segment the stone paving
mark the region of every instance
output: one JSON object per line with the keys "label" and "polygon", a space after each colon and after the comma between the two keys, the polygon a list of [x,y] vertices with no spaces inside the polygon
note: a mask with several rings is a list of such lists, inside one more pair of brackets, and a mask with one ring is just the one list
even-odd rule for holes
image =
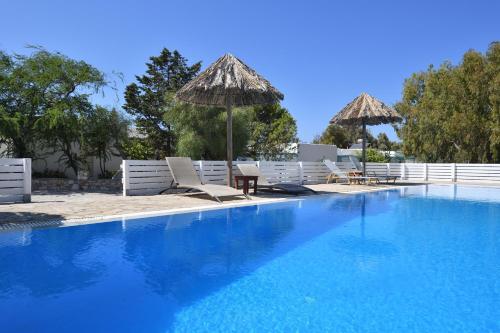
{"label": "stone paving", "polygon": [[[206,195],[200,194],[181,195],[175,194],[147,196],[134,196],[124,197],[118,194],[71,192],[51,193],[46,194],[34,192],[31,203],[0,204],[0,229],[20,227],[24,224],[34,226],[47,221],[58,222],[58,225],[65,224],[59,221],[72,221],[77,224],[79,219],[83,223],[89,223],[88,219],[103,219],[110,216],[114,217],[132,214],[164,212],[171,210],[217,208],[224,207],[224,205],[239,205],[277,201],[296,198],[295,196],[280,194],[265,194],[251,195],[251,201],[237,197],[225,200],[223,204],[218,203]],[[396,185],[357,185],[335,184],[321,184],[308,186],[319,193],[350,193],[377,190],[395,186]]]}

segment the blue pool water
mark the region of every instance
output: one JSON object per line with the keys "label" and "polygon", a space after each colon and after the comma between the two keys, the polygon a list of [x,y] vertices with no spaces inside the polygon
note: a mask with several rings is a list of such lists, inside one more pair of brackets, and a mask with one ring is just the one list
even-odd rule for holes
{"label": "blue pool water", "polygon": [[417,186],[402,189],[347,196],[320,196],[289,202],[120,221],[74,227],[42,229],[0,233],[0,333],[85,332],[427,332],[500,332],[500,189],[451,186]]}

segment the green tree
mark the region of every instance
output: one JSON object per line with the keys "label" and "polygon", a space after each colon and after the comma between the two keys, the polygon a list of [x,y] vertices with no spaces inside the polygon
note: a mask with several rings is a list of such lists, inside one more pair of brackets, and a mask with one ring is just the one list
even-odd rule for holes
{"label": "green tree", "polygon": [[273,105],[258,106],[251,109],[252,117],[250,124],[250,138],[248,150],[249,156],[255,159],[263,158],[268,160],[281,157],[287,159],[288,157],[283,155],[289,144],[298,142],[296,121],[289,112],[278,104]]}
{"label": "green tree", "polygon": [[128,159],[145,160],[152,159],[155,157],[155,153],[152,148],[144,138],[140,138],[132,137],[123,142],[122,147],[123,156]]}
{"label": "green tree", "polygon": [[334,145],[340,148],[347,148],[354,142],[351,142],[348,136],[347,130],[343,127],[338,125],[330,124],[321,135],[316,137],[313,142],[317,144],[327,144]]}
{"label": "green tree", "polygon": [[387,134],[382,132],[377,136],[377,147],[379,150],[388,151],[392,150],[392,143],[388,137]]}
{"label": "green tree", "polygon": [[[366,158],[367,162],[386,163],[390,162],[390,156],[372,148],[367,148],[366,153]],[[362,154],[360,151],[357,155],[358,159],[362,162],[363,162]]]}
{"label": "green tree", "polygon": [[[226,114],[225,109],[221,108],[198,107],[186,104],[178,104],[173,107],[165,115],[165,121],[171,124],[177,139],[176,152],[176,156],[188,156],[193,159],[216,160],[224,160],[226,156]],[[233,112],[233,146],[234,156],[238,156],[244,153],[250,136],[248,124],[250,120],[250,113],[245,109],[235,109]]]}
{"label": "green tree", "polygon": [[[363,138],[362,128],[357,126],[342,126],[333,124],[329,124],[328,126],[322,134],[314,139],[313,143],[320,144],[326,144],[335,145],[340,148],[349,148],[353,144],[357,143],[358,140]],[[376,145],[376,140],[369,130],[367,130],[367,143],[370,145]]]}
{"label": "green tree", "polygon": [[500,161],[498,154],[499,141],[498,98],[499,98],[498,79],[500,65],[498,61],[500,50],[499,43],[492,43],[486,55],[472,50],[467,52],[459,65],[454,66],[447,61],[437,69],[432,66],[425,72],[415,73],[405,81],[402,101],[396,104],[396,109],[403,115],[404,121],[397,131],[403,142],[403,152],[407,155],[412,155],[421,161],[432,162],[464,162],[471,163]]}
{"label": "green tree", "polygon": [[62,151],[64,162],[76,171],[78,167],[78,159],[69,147],[79,140],[78,128],[82,114],[88,111],[91,106],[88,99],[90,94],[97,92],[106,84],[103,73],[83,61],[76,61],[58,53],[52,53],[40,48],[34,48],[33,53],[27,56],[21,55],[8,56],[5,52],[0,53],[0,117],[3,123],[0,127],[0,138],[8,147],[8,151],[15,157],[26,157],[37,158],[36,148],[43,145],[50,145],[53,149]]}
{"label": "green tree", "polygon": [[83,130],[81,144],[83,156],[95,156],[99,161],[101,176],[107,176],[106,163],[114,156],[123,156],[123,144],[127,139],[128,121],[123,118],[117,110],[109,110],[100,106],[96,106],[90,114],[83,120]]}
{"label": "green tree", "polygon": [[487,61],[486,69],[490,82],[488,89],[488,103],[491,107],[491,117],[490,128],[491,132],[490,139],[490,148],[492,155],[492,160],[496,162],[500,162],[500,43],[492,43],[486,54],[486,63]]}
{"label": "green tree", "polygon": [[145,74],[141,76],[136,76],[137,83],[133,83],[127,86],[125,92],[125,103],[123,107],[128,113],[134,117],[136,126],[140,133],[145,134],[145,140],[155,152],[156,159],[174,154],[174,138],[171,123],[166,120],[165,113],[169,112],[173,106],[172,101],[173,93],[196,76],[201,67],[201,63],[198,62],[190,66],[187,65],[187,60],[177,51],[172,52],[165,48],[161,52],[159,56],[150,57],[150,62],[146,63],[147,69]]}

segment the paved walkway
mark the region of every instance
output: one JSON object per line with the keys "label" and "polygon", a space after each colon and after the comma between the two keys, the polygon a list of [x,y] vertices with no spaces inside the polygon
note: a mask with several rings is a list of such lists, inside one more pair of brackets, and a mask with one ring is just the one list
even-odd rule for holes
{"label": "paved walkway", "polygon": [[[15,228],[23,224],[31,226],[46,225],[48,220],[61,225],[61,221],[66,221],[72,223],[88,223],[88,219],[103,219],[110,216],[116,217],[125,215],[147,213],[157,213],[174,210],[193,209],[218,208],[230,205],[239,205],[252,204],[258,202],[268,202],[284,200],[296,197],[282,194],[259,194],[251,197],[252,201],[239,198],[232,198],[224,201],[222,205],[205,195],[174,195],[136,196],[124,197],[118,194],[90,193],[72,192],[74,193],[41,194],[33,193],[31,203],[0,204],[0,229]],[[334,184],[309,185],[309,187],[320,193],[350,193],[362,191],[372,191],[394,186],[395,185],[356,185]]]}

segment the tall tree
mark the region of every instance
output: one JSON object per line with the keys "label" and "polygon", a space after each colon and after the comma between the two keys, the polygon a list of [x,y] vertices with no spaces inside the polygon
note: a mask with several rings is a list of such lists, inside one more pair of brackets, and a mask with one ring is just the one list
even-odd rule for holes
{"label": "tall tree", "polygon": [[40,48],[35,48],[33,53],[27,56],[21,55],[10,56],[4,53],[0,53],[0,117],[3,123],[0,127],[0,141],[7,144],[10,154],[16,157],[38,157],[36,151],[40,144],[49,142],[53,145],[57,145],[63,153],[66,161],[70,167],[77,170],[78,161],[68,148],[77,138],[80,114],[90,109],[89,95],[96,92],[106,84],[103,73],[83,61],[76,61],[58,53],[52,53]]}
{"label": "tall tree", "polygon": [[392,143],[388,137],[386,133],[382,132],[377,136],[377,147],[373,147],[381,150],[388,151],[392,150]]}
{"label": "tall tree", "polygon": [[397,110],[403,115],[404,121],[398,130],[398,134],[403,141],[403,150],[405,154],[414,156],[421,161],[432,162],[465,162],[469,163],[486,162],[500,162],[500,157],[498,153],[500,128],[499,130],[498,107],[499,91],[498,87],[500,66],[499,62],[500,44],[496,42],[491,44],[486,55],[472,50],[465,54],[460,64],[454,66],[447,61],[437,69],[432,66],[425,72],[415,73],[405,81],[402,100],[396,105]]}
{"label": "tall tree", "polygon": [[486,54],[487,66],[487,71],[490,81],[488,92],[489,98],[488,102],[491,107],[491,117],[490,128],[491,132],[490,139],[490,148],[492,155],[492,160],[497,162],[500,161],[500,43],[492,43]]}
{"label": "tall tree", "polygon": [[250,132],[251,132],[248,150],[249,156],[255,159],[263,158],[268,160],[271,159],[282,158],[286,159],[289,157],[282,155],[286,152],[289,145],[298,141],[297,136],[297,128],[296,121],[289,112],[278,104],[272,105],[258,106],[251,109],[252,117],[250,124]]}
{"label": "tall tree", "polygon": [[156,158],[160,158],[173,155],[174,151],[174,137],[171,124],[166,121],[164,115],[170,111],[173,106],[172,100],[173,93],[196,76],[202,66],[200,61],[188,67],[187,60],[176,50],[172,52],[165,48],[161,52],[159,56],[150,57],[150,61],[146,63],[147,69],[145,74],[141,76],[136,76],[137,83],[133,83],[127,86],[125,92],[125,99],[124,110],[135,118],[135,123],[139,131],[146,136],[146,142],[154,149]]}
{"label": "tall tree", "polygon": [[[335,145],[340,148],[349,148],[353,144],[363,137],[362,127],[350,126],[342,126],[333,124],[329,124],[325,131],[321,135],[316,137],[313,142],[317,144],[326,144]],[[368,129],[367,131],[367,141],[369,145],[372,145],[377,141]]]}

